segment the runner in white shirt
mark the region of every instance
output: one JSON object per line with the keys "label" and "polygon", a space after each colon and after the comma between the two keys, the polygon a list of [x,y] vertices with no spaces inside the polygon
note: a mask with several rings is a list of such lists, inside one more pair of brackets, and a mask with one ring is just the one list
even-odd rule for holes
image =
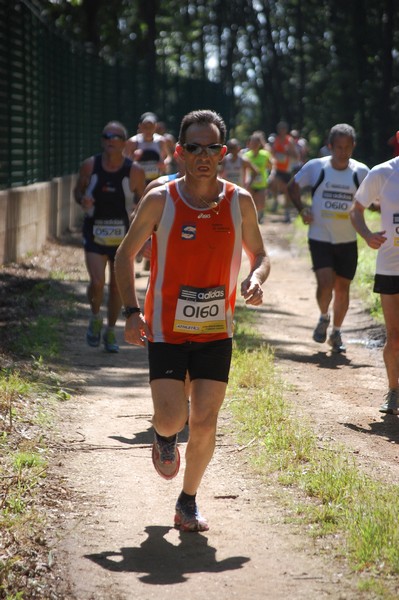
{"label": "runner in white shirt", "polygon": [[[398,193],[399,185],[399,156],[391,160],[374,167],[367,176],[355,196],[355,202],[350,212],[350,216],[355,229],[365,240],[369,247],[378,250],[373,291],[380,294],[386,329],[386,341],[383,352],[389,388],[384,401],[379,410],[383,413],[394,414],[399,414],[399,197]],[[373,233],[367,225],[364,216],[364,209],[378,201],[381,212],[381,230]]]}
{"label": "runner in white shirt", "polygon": [[[320,310],[320,317],[313,334],[314,341],[321,343],[326,341],[330,318],[329,309],[333,301],[333,328],[328,340],[333,352],[344,352],[346,349],[342,342],[341,327],[349,306],[349,290],[356,271],[357,263],[357,247],[356,234],[349,217],[349,213],[355,193],[361,182],[366,176],[369,170],[367,166],[351,158],[355,145],[355,130],[348,124],[337,124],[330,130],[329,141],[331,156],[314,159],[307,162],[291,180],[288,185],[288,192],[291,200],[300,213],[304,223],[309,225],[308,242],[317,283],[316,299]],[[301,199],[301,189],[312,188],[312,207],[305,206]]]}
{"label": "runner in white shirt", "polygon": [[[258,174],[258,170],[251,164],[249,160],[240,154],[241,146],[237,138],[232,138],[226,143],[228,151],[221,164],[220,177],[247,189],[249,190],[251,186]],[[246,175],[249,171],[251,176]]]}
{"label": "runner in white shirt", "polygon": [[166,139],[155,131],[157,124],[157,116],[151,112],[145,112],[140,118],[138,129],[138,133],[127,140],[125,145],[124,154],[132,160],[138,161],[144,170],[145,174],[146,184],[163,175],[166,169],[165,161],[168,156],[168,151]]}

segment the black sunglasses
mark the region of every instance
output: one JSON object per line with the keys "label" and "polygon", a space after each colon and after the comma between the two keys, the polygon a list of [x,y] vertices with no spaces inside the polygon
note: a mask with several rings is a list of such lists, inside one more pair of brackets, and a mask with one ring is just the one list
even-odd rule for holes
{"label": "black sunglasses", "polygon": [[206,146],[195,143],[187,143],[183,144],[183,148],[188,152],[195,155],[200,155],[205,149],[207,156],[216,155],[221,152],[222,148],[223,148],[223,144],[218,144],[218,143],[206,145]]}
{"label": "black sunglasses", "polygon": [[101,137],[104,139],[109,140],[117,139],[121,140],[125,140],[125,138],[123,135],[114,133],[103,133]]}

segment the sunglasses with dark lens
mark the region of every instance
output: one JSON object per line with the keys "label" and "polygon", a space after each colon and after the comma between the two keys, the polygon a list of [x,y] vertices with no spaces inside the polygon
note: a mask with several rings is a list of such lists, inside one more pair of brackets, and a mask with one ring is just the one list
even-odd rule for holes
{"label": "sunglasses with dark lens", "polygon": [[106,133],[106,132],[102,134],[102,138],[108,140],[113,140],[117,139],[121,140],[125,140],[125,137],[119,134],[113,133]]}
{"label": "sunglasses with dark lens", "polygon": [[215,155],[219,154],[224,146],[218,143],[206,145],[206,146],[195,143],[187,143],[183,144],[183,148],[188,152],[195,155],[200,155],[205,149],[207,156]]}

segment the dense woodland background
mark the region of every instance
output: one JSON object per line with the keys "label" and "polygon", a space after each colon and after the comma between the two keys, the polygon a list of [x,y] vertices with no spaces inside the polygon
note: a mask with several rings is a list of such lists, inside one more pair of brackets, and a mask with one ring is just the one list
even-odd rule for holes
{"label": "dense woodland background", "polygon": [[[148,98],[154,93],[158,73],[169,73],[221,82],[227,97],[226,115],[230,132],[245,142],[246,135],[255,129],[263,129],[267,134],[274,131],[277,121],[287,119],[291,128],[301,129],[316,152],[329,128],[337,122],[348,122],[354,125],[358,133],[358,146],[356,156],[371,165],[392,156],[387,140],[399,127],[399,2],[390,0],[201,0],[33,0],[43,17],[64,34],[85,44],[87,48],[111,63],[130,64],[147,75]],[[206,108],[206,98],[198,98],[197,108]],[[168,115],[160,115],[163,120],[168,121]]]}

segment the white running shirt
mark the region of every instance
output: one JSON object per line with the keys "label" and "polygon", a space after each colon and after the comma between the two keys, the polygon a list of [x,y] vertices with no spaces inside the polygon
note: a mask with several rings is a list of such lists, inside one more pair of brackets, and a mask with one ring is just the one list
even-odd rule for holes
{"label": "white running shirt", "polygon": [[357,187],[354,177],[355,171],[359,184],[364,180],[369,170],[366,165],[353,159],[349,160],[348,167],[344,170],[334,169],[331,165],[331,156],[308,160],[294,178],[300,188],[309,187],[313,188],[319,180],[321,171],[324,170],[324,178],[315,191],[312,200],[312,212],[314,220],[309,226],[308,237],[314,240],[329,242],[333,244],[346,243],[356,241],[356,234],[349,217],[349,213]]}
{"label": "white running shirt", "polygon": [[234,161],[232,155],[228,154],[225,158],[222,165],[222,176],[227,180],[240,186],[244,186],[243,175],[243,161],[242,157],[238,155]]}
{"label": "white running shirt", "polygon": [[381,207],[381,229],[385,231],[387,239],[378,250],[376,265],[376,273],[382,275],[395,276],[399,276],[399,157],[395,157],[387,162],[377,165],[371,170],[357,192],[355,198],[362,206],[367,207],[378,199]]}

